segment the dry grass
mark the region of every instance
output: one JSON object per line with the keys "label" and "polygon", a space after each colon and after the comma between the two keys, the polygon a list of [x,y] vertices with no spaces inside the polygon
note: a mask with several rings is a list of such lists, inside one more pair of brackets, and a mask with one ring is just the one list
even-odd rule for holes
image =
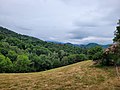
{"label": "dry grass", "polygon": [[106,67],[102,68],[94,67],[92,61],[85,61],[71,65],[63,67],[50,70],[41,72],[34,73],[30,73],[12,74],[0,74],[0,90],[120,90],[120,79],[119,81],[116,75],[115,68],[113,67]]}

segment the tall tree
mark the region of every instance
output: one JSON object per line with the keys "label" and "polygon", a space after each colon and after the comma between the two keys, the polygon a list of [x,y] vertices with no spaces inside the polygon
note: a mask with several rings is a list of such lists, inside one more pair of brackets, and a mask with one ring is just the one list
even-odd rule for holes
{"label": "tall tree", "polygon": [[116,27],[116,31],[114,33],[115,36],[113,40],[115,42],[120,42],[120,18],[117,24],[119,25]]}

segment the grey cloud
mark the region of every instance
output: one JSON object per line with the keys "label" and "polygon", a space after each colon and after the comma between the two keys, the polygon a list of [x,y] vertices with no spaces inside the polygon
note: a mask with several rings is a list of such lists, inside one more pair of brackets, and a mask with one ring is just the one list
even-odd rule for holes
{"label": "grey cloud", "polygon": [[69,33],[72,34],[69,38],[72,39],[82,39],[87,37],[91,34],[90,33],[82,30],[77,31],[79,30],[74,31],[76,30],[73,31]]}
{"label": "grey cloud", "polygon": [[83,22],[77,21],[79,22],[75,22],[74,24],[79,27],[98,27],[100,25],[97,23],[93,22],[89,22],[85,21],[87,22]]}
{"label": "grey cloud", "polygon": [[[96,27],[83,27],[85,28],[81,27],[83,28],[79,28],[75,30],[71,31],[73,32],[68,32],[72,34],[73,35],[68,38],[73,39],[83,39],[89,37],[99,37],[108,38],[112,38],[114,36],[113,31],[114,33],[114,29],[113,28],[112,30],[110,26],[106,27],[98,27],[100,28]],[[110,30],[110,33],[109,31]]]}
{"label": "grey cloud", "polygon": [[[120,18],[120,1],[118,0],[89,0],[91,1],[85,0],[0,0],[0,25],[4,26],[19,33],[30,35],[45,40],[52,40],[64,42],[79,43],[86,43],[90,41],[93,41],[98,43],[102,42],[103,43],[112,43],[112,40],[109,39],[113,37],[113,32],[114,32],[117,20]],[[90,38],[93,37],[95,38]]]}
{"label": "grey cloud", "polygon": [[20,26],[15,26],[16,28],[21,30],[24,31],[29,31],[33,29],[29,28]]}

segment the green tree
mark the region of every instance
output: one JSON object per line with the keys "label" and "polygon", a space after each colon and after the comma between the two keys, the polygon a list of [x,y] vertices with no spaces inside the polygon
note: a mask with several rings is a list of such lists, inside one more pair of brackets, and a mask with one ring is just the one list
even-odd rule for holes
{"label": "green tree", "polygon": [[102,47],[98,46],[90,48],[89,47],[88,54],[88,58],[92,60],[95,60],[100,59],[102,54],[103,54],[103,50]]}
{"label": "green tree", "polygon": [[55,58],[57,59],[52,60],[53,66],[52,65],[53,68],[60,67],[61,66],[61,62],[59,58]]}
{"label": "green tree", "polygon": [[63,58],[61,62],[62,66],[68,65],[69,63],[69,61],[68,56],[67,56],[63,57]]}
{"label": "green tree", "polygon": [[118,26],[117,25],[116,29],[114,33],[115,36],[113,40],[115,42],[120,42],[120,21],[119,19]]}
{"label": "green tree", "polygon": [[53,64],[50,59],[51,58],[45,55],[40,55],[40,65],[41,69],[45,70],[50,69],[51,69]]}
{"label": "green tree", "polygon": [[35,54],[31,54],[30,56],[29,54],[29,59],[30,59],[32,64],[31,65],[32,71],[41,71],[42,70],[41,63],[42,65],[42,61],[41,61],[39,56]]}
{"label": "green tree", "polygon": [[93,57],[93,60],[100,60],[101,59],[103,55],[103,51],[102,51],[95,53]]}
{"label": "green tree", "polygon": [[29,67],[31,63],[31,62],[28,57],[29,56],[23,55],[18,55],[17,57],[17,61],[15,63],[16,72],[28,72],[30,69],[30,67]]}
{"label": "green tree", "polygon": [[52,68],[53,66],[53,68],[60,67],[61,66],[61,62],[59,56],[58,58],[58,53],[54,52],[48,56],[53,64]]}
{"label": "green tree", "polygon": [[0,72],[12,72],[12,65],[13,67],[12,63],[9,58],[4,56],[5,55],[0,55]]}
{"label": "green tree", "polygon": [[3,55],[6,56],[7,56],[8,52],[8,49],[4,48],[1,48],[0,50]]}
{"label": "green tree", "polygon": [[4,35],[0,35],[0,41],[6,37]]}
{"label": "green tree", "polygon": [[84,54],[80,54],[79,56],[79,60],[82,61],[87,60],[88,59],[86,55]]}
{"label": "green tree", "polygon": [[58,55],[60,59],[61,62],[62,58],[66,55],[66,53],[64,50],[60,50],[58,53]]}
{"label": "green tree", "polygon": [[[113,40],[115,44],[116,43],[117,47],[116,46],[114,52],[112,53],[113,54],[113,59],[116,65],[117,64],[120,65],[120,18],[117,24],[119,25],[116,27],[116,30],[114,34],[115,36]],[[112,52],[112,51],[111,52]]]}
{"label": "green tree", "polygon": [[12,62],[15,61],[16,61],[17,57],[17,55],[15,51],[9,50],[11,51],[8,51],[7,57],[9,57]]}
{"label": "green tree", "polygon": [[51,53],[48,49],[43,47],[37,46],[38,47],[34,47],[33,53],[34,52],[39,56],[42,54],[49,55],[47,54]]}

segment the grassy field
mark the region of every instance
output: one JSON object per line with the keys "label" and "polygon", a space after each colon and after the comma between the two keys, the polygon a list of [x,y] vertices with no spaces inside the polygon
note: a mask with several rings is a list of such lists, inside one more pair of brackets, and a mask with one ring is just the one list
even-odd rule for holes
{"label": "grassy field", "polygon": [[94,67],[93,62],[89,60],[90,61],[85,61],[70,65],[54,69],[49,70],[47,71],[32,73],[21,73],[15,74],[17,73],[9,74],[0,74],[0,90],[120,90],[120,80],[116,75],[115,67]]}

